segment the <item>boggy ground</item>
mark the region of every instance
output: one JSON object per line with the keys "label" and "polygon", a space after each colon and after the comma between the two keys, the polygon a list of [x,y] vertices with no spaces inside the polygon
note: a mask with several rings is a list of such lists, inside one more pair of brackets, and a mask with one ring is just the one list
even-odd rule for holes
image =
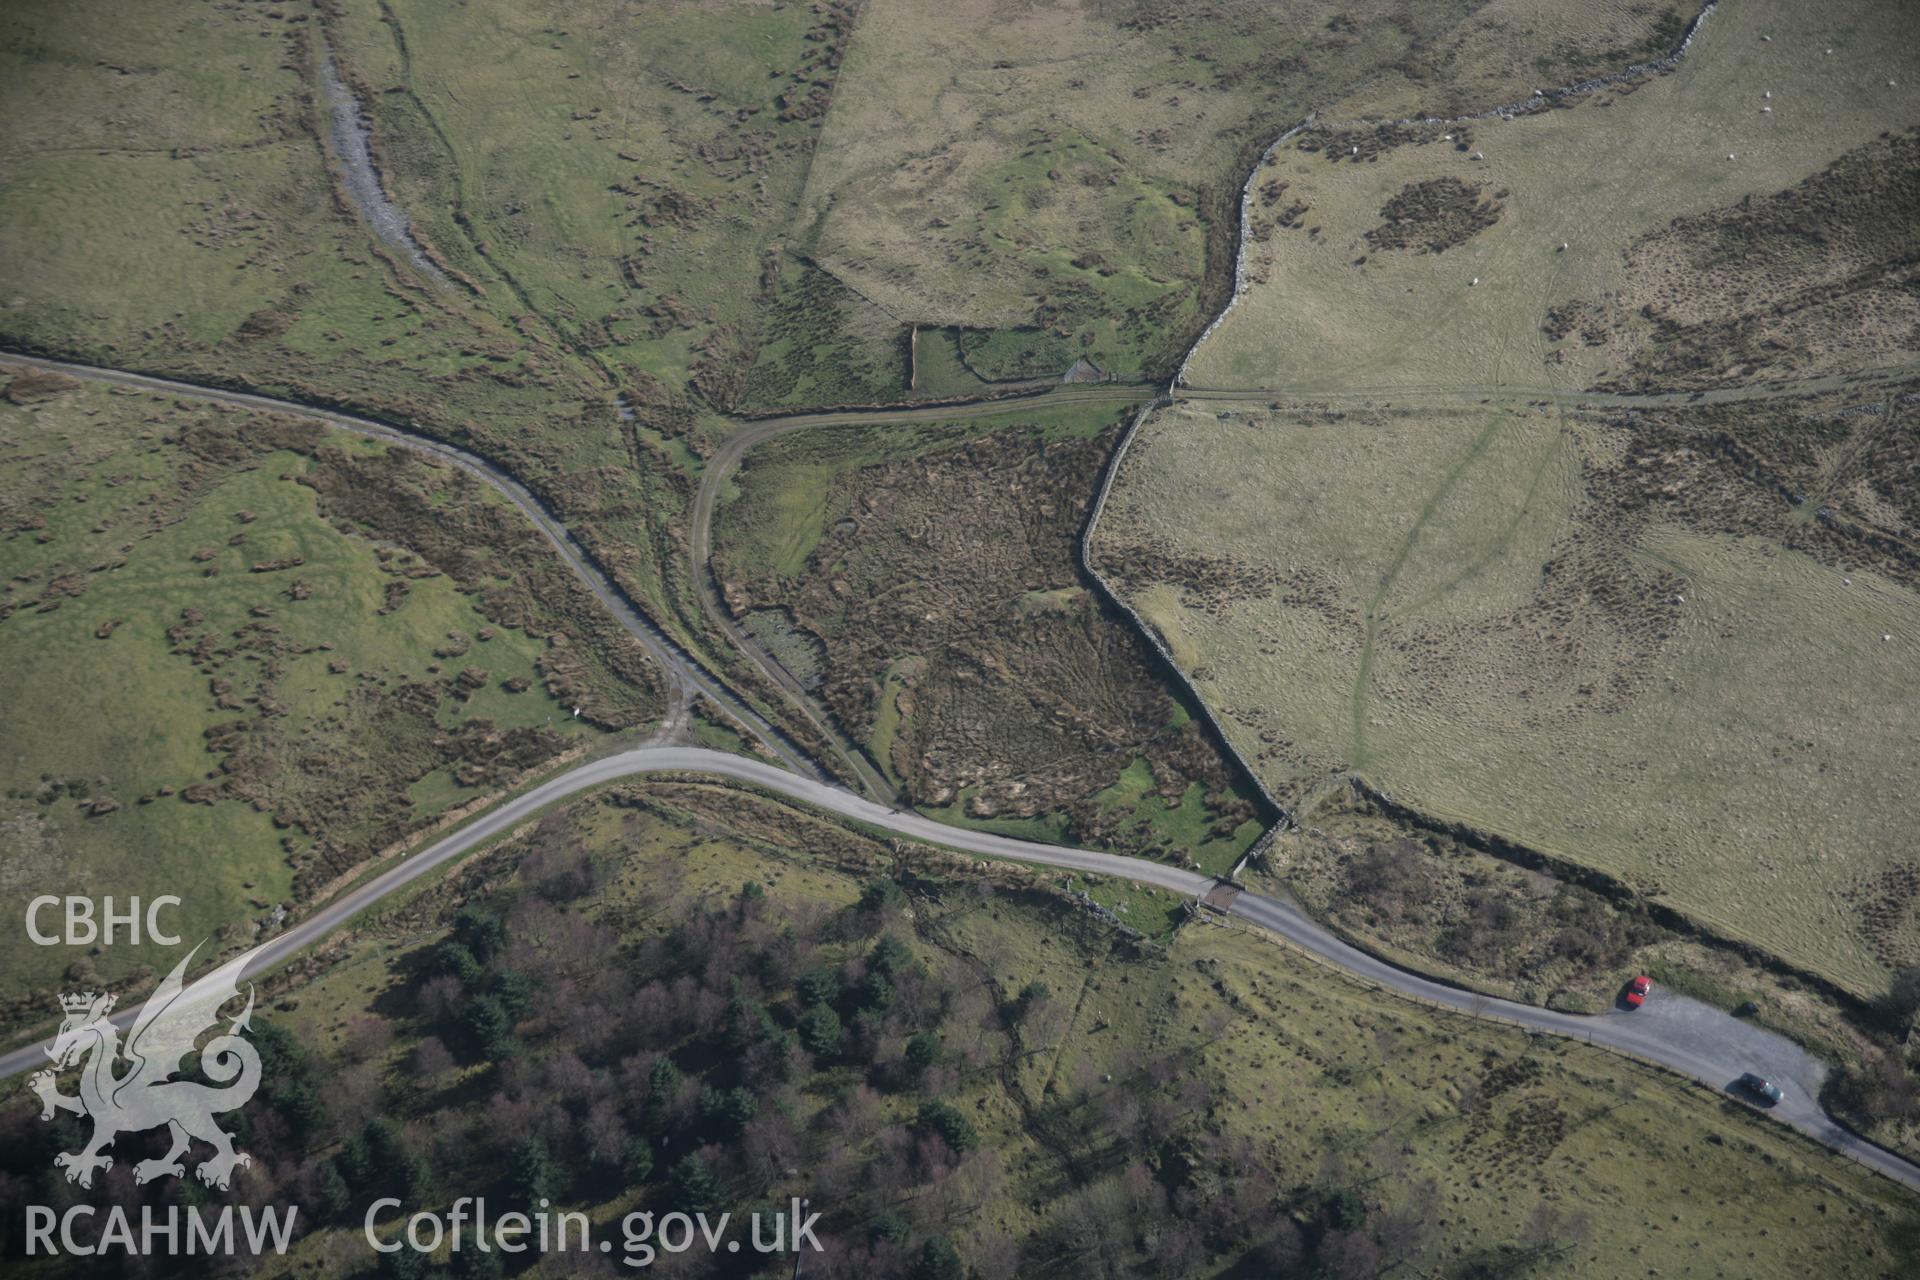
{"label": "boggy ground", "polygon": [[[660,712],[661,693],[645,657],[516,512],[463,472],[296,419],[79,384],[61,375],[16,373],[0,406],[0,650],[11,679],[4,709],[4,897],[17,921],[35,893],[180,895],[182,937],[240,929],[302,899],[444,812],[484,796],[604,730],[648,722]],[[143,949],[117,946],[61,975],[57,950],[31,946],[18,928],[0,940],[0,960],[37,1018],[42,985],[120,982],[145,960]]]}
{"label": "boggy ground", "polygon": [[730,607],[818,696],[914,803],[961,821],[983,821],[1050,838],[1188,860],[1224,872],[1261,829],[1251,798],[1202,727],[1174,697],[1143,640],[1096,599],[1076,567],[1077,542],[1097,480],[1121,426],[1112,410],[1068,416],[1050,426],[1026,426],[1018,415],[977,427],[837,429],[779,439],[750,454],[738,481],[739,495],[716,519],[714,567]]}
{"label": "boggy ground", "polygon": [[[459,1197],[484,1195],[495,1213],[547,1198],[615,1237],[626,1212],[732,1211],[808,1197],[826,1253],[806,1256],[807,1274],[1125,1277],[1313,1273],[1358,1278],[1398,1270],[1442,1276],[1720,1272],[1749,1276],[1900,1276],[1913,1260],[1912,1210],[1890,1186],[1699,1088],[1567,1041],[1548,1042],[1390,999],[1231,927],[1188,926],[1165,947],[1143,946],[1089,913],[1049,875],[865,837],[777,803],[710,785],[659,782],[586,796],[339,939],[267,989],[254,1031],[274,1072],[241,1117],[254,1162],[235,1181],[239,1203],[299,1202],[299,1236],[287,1258],[263,1260],[260,1274],[351,1275],[371,1265],[361,1222],[376,1195],[442,1213]],[[46,1125],[24,1097],[0,1112],[0,1192],[20,1203],[56,1176],[50,1154],[79,1140],[74,1122]],[[168,1195],[168,1181],[135,1188],[123,1158],[84,1199],[131,1204]],[[748,1275],[734,1258],[682,1258],[686,1275]],[[579,1254],[546,1254],[526,1274],[581,1275]]]}

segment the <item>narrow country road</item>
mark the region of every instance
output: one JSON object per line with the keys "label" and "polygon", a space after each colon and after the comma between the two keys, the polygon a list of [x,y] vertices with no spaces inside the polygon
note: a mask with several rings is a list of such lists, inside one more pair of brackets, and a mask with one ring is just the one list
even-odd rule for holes
{"label": "narrow country road", "polygon": [[[1817,1101],[1827,1067],[1789,1039],[1699,1002],[1660,990],[1637,1012],[1572,1015],[1468,992],[1408,972],[1345,942],[1293,905],[1166,864],[1115,854],[1037,843],[943,824],[834,785],[797,744],[641,612],[537,496],[506,472],[479,456],[374,419],[253,394],[0,350],[0,365],[28,366],[156,393],[312,418],[337,428],[429,453],[489,484],[533,522],[571,570],[657,663],[668,691],[667,731],[686,723],[696,693],[708,698],[783,764],[659,741],[580,764],[523,793],[355,886],[257,947],[243,973],[258,978],[394,894],[530,820],[549,804],[625,779],[661,774],[728,780],[913,840],[975,854],[1119,878],[1213,903],[1215,908],[1377,988],[1467,1016],[1588,1043],[1650,1062],[1723,1093],[1748,1070],[1774,1079],[1785,1096],[1765,1115],[1919,1193],[1920,1166],[1860,1138],[1828,1117]],[[708,618],[812,720],[872,796],[889,797],[893,791],[861,752],[826,723],[806,691],[732,623],[709,572],[711,519],[728,478],[751,447],[788,432],[818,427],[979,419],[1043,405],[1138,402],[1164,395],[1187,401],[1286,400],[1444,404],[1534,401],[1601,407],[1647,407],[1832,390],[1839,378],[1693,393],[1611,395],[1513,386],[1471,387],[1204,388],[1176,379],[1173,387],[1067,386],[1016,398],[967,404],[808,413],[742,423],[704,469],[693,510],[690,538],[694,569]],[[362,188],[372,181],[370,163],[353,151],[357,112],[329,61],[327,86],[336,147]],[[400,211],[363,199],[370,223],[428,275],[441,274],[421,254]],[[0,1055],[0,1081],[46,1065],[44,1050],[33,1044]],[[1910,366],[1871,371],[1870,382],[1908,375]],[[112,1015],[115,1025],[129,1026],[141,1008],[133,1004]],[[1245,216],[1237,238],[1245,250]]]}
{"label": "narrow country road", "polygon": [[[1621,1051],[1723,1091],[1746,1070],[1774,1078],[1786,1095],[1770,1116],[1920,1193],[1920,1167],[1858,1137],[1826,1117],[1816,1098],[1825,1068],[1790,1040],[1683,997],[1659,991],[1642,1011],[1581,1017],[1466,992],[1407,973],[1342,941],[1291,904],[1245,891],[1233,891],[1226,912],[1380,988],[1465,1014]],[[633,749],[578,766],[512,800],[348,892],[259,947],[244,973],[255,977],[286,961],[382,899],[528,820],[545,806],[601,785],[648,774],[675,773],[730,779],[914,840],[976,854],[1111,876],[1198,898],[1221,888],[1220,881],[1179,868],[1120,855],[1049,845],[948,826],[911,812],[893,810],[831,784],[766,763],[703,748],[656,746]],[[31,1045],[0,1056],[0,1080],[45,1065],[44,1050]],[[129,1026],[139,1007],[131,1005],[112,1016],[116,1026]]]}
{"label": "narrow country road", "polygon": [[[795,745],[637,611],[530,490],[475,454],[369,419],[243,392],[205,387],[149,375],[0,351],[0,365],[24,365],[161,393],[310,417],[340,428],[431,453],[491,484],[532,520],[575,573],[662,665],[679,716],[692,689],[707,695],[793,769],[702,748],[652,744],[585,763],[532,789],[348,892],[258,948],[245,972],[255,975],[273,969],[388,895],[516,826],[549,803],[624,778],[666,772],[711,775],[751,785],[902,836],[971,853],[1112,876],[1198,898],[1222,887],[1208,876],[1122,855],[1029,842],[947,825],[876,802],[828,782]],[[1663,991],[1637,1014],[1570,1015],[1467,992],[1411,974],[1348,944],[1289,903],[1234,889],[1226,912],[1380,988],[1459,1012],[1609,1048],[1649,1061],[1722,1091],[1746,1070],[1767,1075],[1786,1095],[1768,1115],[1920,1193],[1920,1166],[1866,1141],[1831,1120],[1817,1102],[1826,1067],[1791,1041],[1694,1001]],[[1018,409],[1020,400],[956,406],[810,414],[757,421],[735,436],[714,460],[695,520],[695,551],[703,554],[719,482],[750,447],[776,435],[815,426],[976,418]],[[1077,387],[1025,398],[1026,403],[1143,399],[1153,393],[1136,387]],[[44,1064],[44,1051],[32,1045],[0,1055],[0,1080]],[[136,1004],[113,1015],[124,1028],[139,1012]]]}

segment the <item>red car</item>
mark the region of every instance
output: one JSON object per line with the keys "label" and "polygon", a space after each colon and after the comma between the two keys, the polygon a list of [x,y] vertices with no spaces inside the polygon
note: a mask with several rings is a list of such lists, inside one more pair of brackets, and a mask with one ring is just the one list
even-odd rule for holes
{"label": "red car", "polygon": [[1633,979],[1628,985],[1624,994],[1624,998],[1629,1007],[1636,1008],[1641,1007],[1652,988],[1652,981],[1647,975],[1640,975]]}

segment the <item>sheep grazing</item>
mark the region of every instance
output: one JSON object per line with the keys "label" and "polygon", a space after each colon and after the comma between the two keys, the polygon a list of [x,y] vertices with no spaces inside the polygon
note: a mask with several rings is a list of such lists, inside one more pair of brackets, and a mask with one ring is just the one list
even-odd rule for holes
{"label": "sheep grazing", "polygon": [[1472,159],[1479,161],[1485,159],[1484,152],[1476,151],[1472,153]]}
{"label": "sheep grazing", "polygon": [[1736,159],[1735,153],[1728,153],[1727,158],[1730,162]]}
{"label": "sheep grazing", "polygon": [[1557,252],[1566,252],[1569,248],[1568,242],[1561,242],[1558,248]]}
{"label": "sheep grazing", "polygon": [[1476,276],[1470,280],[1470,287],[1477,286],[1480,282],[1480,278]]}
{"label": "sheep grazing", "polygon": [[1350,155],[1357,156],[1359,149],[1357,145],[1351,146]]}
{"label": "sheep grazing", "polygon": [[1770,90],[1763,92],[1763,98],[1769,100],[1771,99],[1772,95]]}
{"label": "sheep grazing", "polygon": [[1772,108],[1769,106],[1764,106],[1760,109],[1762,113],[1772,113]]}

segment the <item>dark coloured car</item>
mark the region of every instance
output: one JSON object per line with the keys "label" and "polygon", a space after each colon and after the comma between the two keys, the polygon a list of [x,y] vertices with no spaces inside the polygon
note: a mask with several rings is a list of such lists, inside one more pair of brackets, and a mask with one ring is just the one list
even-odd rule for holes
{"label": "dark coloured car", "polygon": [[1777,1104],[1783,1097],[1782,1089],[1766,1078],[1755,1073],[1749,1072],[1743,1074],[1737,1082],[1738,1087],[1750,1094],[1765,1105],[1770,1106]]}

